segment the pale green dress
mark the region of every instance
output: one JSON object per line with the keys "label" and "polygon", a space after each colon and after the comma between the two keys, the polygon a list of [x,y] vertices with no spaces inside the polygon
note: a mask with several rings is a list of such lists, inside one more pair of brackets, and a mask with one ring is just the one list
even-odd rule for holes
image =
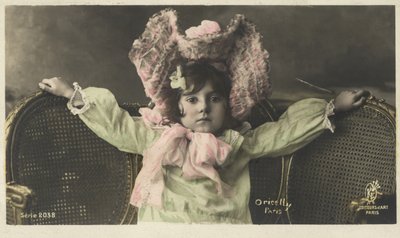
{"label": "pale green dress", "polygon": [[[292,153],[305,145],[314,139],[326,129],[333,129],[328,117],[332,112],[332,108],[324,99],[304,99],[290,106],[277,122],[268,122],[243,134],[233,130],[227,130],[218,138],[232,146],[232,150],[224,164],[218,170],[222,180],[234,188],[234,196],[227,198],[222,197],[217,194],[214,182],[207,178],[192,180],[187,180],[181,177],[181,168],[169,166],[163,168],[165,173],[164,179],[166,187],[163,192],[163,209],[159,210],[150,206],[139,208],[138,223],[159,221],[170,222],[193,223],[252,223],[248,206],[250,193],[250,182],[248,164],[251,159],[262,157],[274,157]],[[82,91],[91,107],[79,116],[86,125],[99,136],[122,151],[140,154],[160,137],[162,129],[147,128],[140,117],[133,117],[119,107],[112,93],[105,89],[91,87]]]}

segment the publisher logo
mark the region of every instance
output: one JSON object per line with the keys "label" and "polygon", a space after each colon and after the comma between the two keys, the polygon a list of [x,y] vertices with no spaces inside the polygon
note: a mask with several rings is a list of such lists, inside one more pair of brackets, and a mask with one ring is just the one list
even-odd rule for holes
{"label": "publisher logo", "polygon": [[367,184],[365,190],[365,198],[367,202],[367,205],[374,204],[375,204],[375,200],[377,199],[378,195],[382,195],[382,193],[377,190],[381,188],[378,182],[378,180],[376,180],[372,182]]}
{"label": "publisher logo", "polygon": [[361,211],[365,211],[365,215],[378,215],[380,214],[379,210],[388,210],[389,206],[386,204],[380,204],[379,199],[380,198],[382,194],[379,190],[381,187],[379,184],[378,179],[367,184],[365,188],[365,192],[364,197],[355,201],[352,201],[352,202],[351,206],[356,209],[357,212]]}

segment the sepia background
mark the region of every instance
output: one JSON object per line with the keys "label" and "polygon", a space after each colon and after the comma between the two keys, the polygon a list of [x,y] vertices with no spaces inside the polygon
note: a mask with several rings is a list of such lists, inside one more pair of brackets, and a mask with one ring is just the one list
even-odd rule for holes
{"label": "sepia background", "polygon": [[[349,88],[364,88],[370,90],[377,97],[386,99],[388,103],[395,105],[395,6],[172,6],[179,14],[179,24],[183,30],[199,24],[203,19],[216,20],[224,28],[235,14],[242,14],[255,23],[259,32],[264,36],[263,41],[265,48],[269,51],[272,69],[270,73],[274,89],[271,99],[279,107],[283,108],[295,100],[312,96],[329,98],[333,95],[298,82],[297,77],[312,84],[335,92]],[[170,6],[5,6],[5,24],[6,114],[18,100],[39,90],[36,84],[42,79],[56,76],[60,76],[71,82],[78,81],[82,87],[94,86],[108,88],[115,94],[119,102],[130,102],[149,103],[143,92],[143,87],[133,65],[127,58],[132,42],[141,35],[149,17],[160,10]]]}

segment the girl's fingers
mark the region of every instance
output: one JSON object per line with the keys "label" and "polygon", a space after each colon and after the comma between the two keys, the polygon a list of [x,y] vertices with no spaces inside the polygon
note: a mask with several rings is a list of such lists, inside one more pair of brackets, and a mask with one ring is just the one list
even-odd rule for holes
{"label": "girl's fingers", "polygon": [[55,77],[48,79],[46,78],[42,80],[42,83],[44,83],[52,87],[62,78],[59,77]]}
{"label": "girl's fingers", "polygon": [[43,83],[39,83],[39,88],[45,91],[50,92],[52,91],[51,87],[50,87],[47,85]]}
{"label": "girl's fingers", "polygon": [[363,103],[364,105],[365,100],[366,102],[366,97],[361,97],[359,100],[354,103],[353,104],[354,107],[360,107]]}
{"label": "girl's fingers", "polygon": [[44,90],[45,90],[49,87],[47,85],[41,82],[40,81],[38,85],[39,87],[40,88]]}
{"label": "girl's fingers", "polygon": [[370,92],[365,90],[356,90],[356,93],[355,91],[354,97],[355,101],[359,101],[359,99],[361,99],[363,97],[368,97],[370,94]]}
{"label": "girl's fingers", "polygon": [[39,83],[39,87],[48,92],[49,92],[53,93],[54,89],[53,87],[43,83]]}
{"label": "girl's fingers", "polygon": [[42,80],[42,83],[49,85],[49,86],[53,86],[54,84],[54,80],[57,78],[52,78],[48,79],[46,78]]}

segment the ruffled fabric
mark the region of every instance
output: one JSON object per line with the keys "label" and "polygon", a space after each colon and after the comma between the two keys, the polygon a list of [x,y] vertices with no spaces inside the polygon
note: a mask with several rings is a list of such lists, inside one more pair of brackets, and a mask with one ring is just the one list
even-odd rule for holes
{"label": "ruffled fabric", "polygon": [[166,80],[172,69],[176,68],[177,63],[180,57],[177,50],[176,39],[178,34],[176,21],[178,20],[175,12],[170,10],[164,10],[152,17],[146,25],[146,29],[139,39],[135,40],[129,53],[129,58],[135,66],[144,86],[146,95],[152,99],[152,100],[158,108],[163,109],[164,107],[163,102],[166,96],[162,95],[164,88],[169,88],[169,80]]}
{"label": "ruffled fabric", "polygon": [[164,126],[170,124],[170,122],[167,118],[162,116],[161,114],[157,109],[157,108],[152,109],[145,107],[143,107],[139,109],[139,113],[141,114],[142,118],[143,121],[146,126],[150,128],[164,128],[167,126]]}
{"label": "ruffled fabric", "polygon": [[335,107],[334,104],[334,99],[330,100],[326,107],[325,111],[324,122],[327,128],[333,133],[334,133],[335,127],[335,125],[331,122],[332,121],[328,118],[336,114],[334,112]]}
{"label": "ruffled fabric", "polygon": [[[88,100],[86,99],[86,95],[83,91],[82,89],[77,82],[72,83],[74,87],[74,91],[70,99],[67,104],[67,108],[70,110],[73,115],[76,115],[81,114],[85,112],[90,108],[90,104]],[[80,107],[75,106],[77,101],[78,101],[84,104],[82,105],[78,106]]]}
{"label": "ruffled fabric", "polygon": [[[231,187],[222,181],[217,171],[214,167],[224,163],[232,149],[230,145],[218,139],[212,133],[199,133],[193,132],[179,124],[174,124],[163,132],[160,138],[149,148],[144,151],[143,156],[143,166],[136,179],[130,202],[137,207],[148,205],[159,208],[163,208],[162,195],[165,185],[163,171],[163,166],[176,166],[182,168],[182,176],[186,179],[190,180],[204,178],[208,178],[215,182],[216,190],[219,195],[229,197],[232,193]],[[141,111],[146,125],[160,125],[162,118],[157,112],[149,109]]]}
{"label": "ruffled fabric", "polygon": [[247,20],[243,15],[236,15],[225,30],[221,30],[217,22],[205,20],[199,27],[190,27],[184,36],[178,28],[176,11],[170,9],[166,9],[154,15],[147,24],[144,32],[140,38],[134,41],[129,57],[134,64],[145,88],[146,95],[151,98],[158,108],[162,111],[164,107],[164,101],[171,89],[169,83],[168,75],[174,71],[177,65],[187,61],[205,60],[219,66],[216,68],[226,70],[232,81],[232,87],[230,95],[230,103],[232,115],[239,120],[244,120],[248,115],[255,104],[269,95],[271,91],[271,84],[268,76],[269,66],[268,59],[269,55],[262,45],[262,37],[256,30],[254,25]]}

